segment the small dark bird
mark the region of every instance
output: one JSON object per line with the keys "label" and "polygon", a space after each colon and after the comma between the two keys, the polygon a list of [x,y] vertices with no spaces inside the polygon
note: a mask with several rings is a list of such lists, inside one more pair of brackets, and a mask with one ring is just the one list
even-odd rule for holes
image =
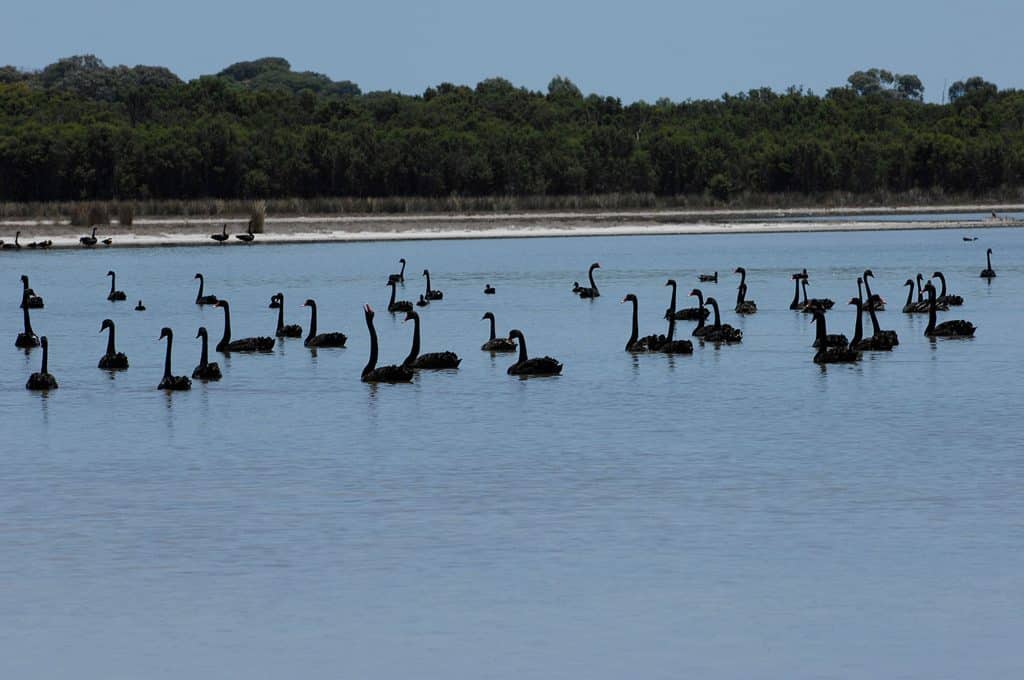
{"label": "small dark bird", "polygon": [[415,304],[419,307],[427,307],[430,303],[424,296],[423,294],[420,294],[419,299]]}
{"label": "small dark bird", "polygon": [[717,284],[718,280],[718,273],[717,271],[712,274],[699,274],[699,282],[708,282]]}
{"label": "small dark bird", "polygon": [[496,293],[496,291],[494,287],[493,288],[490,284],[486,284],[488,285],[485,285],[484,294],[492,295]]}
{"label": "small dark bird", "polygon": [[146,311],[146,307],[143,304],[141,298],[138,302],[138,303],[134,309],[134,311]]}

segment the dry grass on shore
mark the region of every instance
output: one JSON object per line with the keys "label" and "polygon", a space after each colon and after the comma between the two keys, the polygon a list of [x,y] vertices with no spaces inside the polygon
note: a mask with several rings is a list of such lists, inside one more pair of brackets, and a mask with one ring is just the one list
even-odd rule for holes
{"label": "dry grass on shore", "polygon": [[493,214],[544,211],[609,211],[675,209],[746,209],[857,208],[1024,202],[1024,187],[1007,189],[982,195],[951,195],[940,192],[915,191],[896,194],[887,192],[860,194],[837,192],[817,195],[795,194],[739,194],[726,201],[717,200],[708,195],[657,196],[651,193],[625,193],[553,196],[454,196],[435,198],[413,197],[332,197],[267,199],[259,201],[210,199],[101,201],[26,203],[0,202],[0,219],[30,219],[68,221],[77,226],[109,224],[111,215],[117,215],[123,225],[129,226],[135,217],[174,217],[195,218],[224,217],[257,218],[260,223],[265,216],[468,214]]}

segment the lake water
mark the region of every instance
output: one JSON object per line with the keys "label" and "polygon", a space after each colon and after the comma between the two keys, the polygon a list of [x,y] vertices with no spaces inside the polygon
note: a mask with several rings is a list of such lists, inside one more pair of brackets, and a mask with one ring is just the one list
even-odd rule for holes
{"label": "lake water", "polygon": [[[498,240],[4,253],[0,258],[8,305],[0,320],[0,406],[4,422],[0,499],[0,676],[11,678],[911,678],[1020,677],[1024,670],[1024,427],[1021,423],[1024,231],[972,230],[981,240],[965,244],[957,231]],[[223,310],[194,306],[196,271],[207,276],[207,291],[231,300],[235,337],[273,333],[272,292],[284,291],[288,322],[309,324],[303,299],[317,298],[320,330],[348,333],[349,348],[311,353],[297,340],[280,341],[272,355],[220,357],[225,380],[174,394],[159,393],[165,325],[175,328],[175,374],[190,374],[198,359],[197,326],[220,338]],[[731,310],[739,265],[745,265],[757,315],[723,318],[746,332],[742,345],[697,348],[693,356],[633,356],[623,351],[631,317],[623,293],[639,295],[642,333],[661,329],[671,275],[686,294],[700,271],[719,271],[720,284],[700,284]],[[881,325],[899,331],[901,346],[851,366],[813,365],[810,316],[789,311],[793,270],[810,269],[812,296],[835,298],[829,331],[852,334],[855,278],[866,266],[874,270],[873,290],[890,300]],[[367,386],[358,380],[369,347],[360,305],[374,304],[383,362],[398,362],[408,353],[412,328],[387,314],[385,278],[403,255],[410,261],[404,298],[416,299],[424,266],[446,297],[423,312],[423,351],[455,350],[464,358],[458,372],[420,374],[412,385]],[[906,277],[941,269],[966,304],[943,318],[969,318],[979,329],[974,340],[929,342],[921,335],[928,318],[901,314]],[[566,364],[561,378],[521,380],[505,375],[510,358],[482,353],[486,309],[497,314],[499,330],[524,329],[531,354],[551,354]],[[22,388],[41,355],[15,350],[21,272],[47,301],[32,325],[50,338],[50,367],[61,388],[45,396]],[[98,327],[111,316],[131,369],[114,377],[95,368],[107,340]],[[602,298],[582,302],[568,290],[596,260]],[[107,303],[107,269],[115,269],[130,302]],[[990,285],[977,277],[991,246],[998,277]],[[149,311],[131,311],[141,297]]]}

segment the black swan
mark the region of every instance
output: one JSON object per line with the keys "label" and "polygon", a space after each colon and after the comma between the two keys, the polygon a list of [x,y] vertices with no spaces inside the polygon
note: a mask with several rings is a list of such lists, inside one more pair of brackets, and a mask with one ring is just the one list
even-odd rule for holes
{"label": "black swan", "polygon": [[824,312],[831,309],[834,305],[834,301],[827,298],[820,299],[816,298],[807,298],[807,288],[809,284],[809,276],[803,275],[800,282],[803,290],[804,301],[802,309],[803,313],[813,313],[816,311],[820,311]]}
{"label": "black swan", "polygon": [[936,325],[936,291],[930,281],[924,286],[928,296],[929,312],[929,322],[924,333],[925,337],[945,337],[960,338],[973,337],[977,328],[971,322],[963,320],[950,320]]}
{"label": "black swan", "polygon": [[129,363],[125,354],[116,351],[115,341],[115,327],[114,322],[110,319],[104,319],[101,325],[100,334],[105,330],[109,330],[106,351],[99,361],[97,368],[111,370],[123,370],[129,368]]}
{"label": "black swan", "polygon": [[143,303],[141,299],[140,299],[134,309],[134,311],[146,311],[146,308]]}
{"label": "black swan", "polygon": [[924,281],[923,275],[919,272],[916,276],[917,300],[918,303],[926,304],[925,297],[924,299],[925,294],[923,285]]}
{"label": "black swan", "polygon": [[915,284],[914,279],[907,279],[904,284],[908,289],[907,299],[905,304],[902,309],[903,313],[910,314],[921,313],[925,313],[928,311],[928,307],[926,303],[917,302],[914,300]]}
{"label": "black swan", "polygon": [[432,289],[430,279],[430,271],[424,268],[423,275],[426,279],[426,287],[425,298],[428,300],[443,300],[443,291]]}
{"label": "black swan", "polygon": [[39,345],[39,338],[33,331],[31,326],[29,308],[24,299],[28,295],[23,291],[23,304],[21,305],[23,312],[23,321],[24,329],[22,333],[19,333],[16,339],[15,346],[19,348],[31,348]]}
{"label": "black swan", "polygon": [[717,271],[712,274],[699,274],[699,282],[709,282],[717,284],[718,280],[718,273]]}
{"label": "black swan", "polygon": [[41,241],[37,242],[33,241],[28,244],[28,248],[33,249],[47,249],[52,247],[53,241],[48,239]]}
{"label": "black swan", "polygon": [[843,334],[827,334],[824,316],[825,312],[819,309],[813,311],[815,321],[820,317],[816,327],[816,336],[814,341],[812,347],[823,349],[832,348],[847,348],[849,345],[849,339]]}
{"label": "black swan", "polygon": [[111,277],[111,286],[110,291],[107,297],[107,301],[122,301],[126,300],[126,294],[122,291],[115,290],[116,284],[116,275],[114,271],[110,270],[107,274],[107,276]]}
{"label": "black swan", "polygon": [[251,218],[248,223],[247,232],[244,234],[235,234],[236,239],[240,240],[248,244],[252,243],[255,238],[253,231],[253,221]]}
{"label": "black swan", "polygon": [[496,289],[489,284],[486,284],[484,290],[484,294],[492,295],[496,293]]}
{"label": "black swan", "polygon": [[870,287],[870,278],[874,277],[872,269],[866,269],[862,275],[865,293],[865,302],[862,307],[866,311],[885,311],[885,301],[879,294],[872,294]]}
{"label": "black swan", "polygon": [[7,250],[15,250],[23,248],[19,243],[20,231],[17,231],[16,234],[15,239],[13,243],[3,243],[1,240],[2,245],[2,249]]}
{"label": "black swan", "polygon": [[[873,337],[880,343],[887,344],[891,347],[899,345],[898,335],[896,331],[892,330],[882,330],[878,321],[876,310],[862,303],[862,310],[866,309],[872,322],[873,332]],[[860,299],[858,294],[858,301]]]}
{"label": "black swan", "polygon": [[506,370],[509,375],[559,375],[563,369],[563,365],[555,359],[548,356],[532,358],[528,357],[525,337],[521,330],[514,329],[509,332],[509,339],[517,338],[519,345],[519,359]]}
{"label": "black swan", "polygon": [[201,338],[201,355],[200,362],[193,371],[192,378],[208,381],[216,381],[221,380],[222,375],[218,362],[208,362],[208,333],[206,328],[201,326],[197,332],[196,338]]}
{"label": "black swan", "polygon": [[368,304],[364,306],[366,323],[368,328],[370,339],[370,356],[368,362],[361,372],[361,381],[369,383],[385,382],[390,383],[403,383],[410,382],[413,377],[413,370],[405,366],[388,365],[376,367],[378,356],[378,347],[377,336],[373,322],[374,312]]}
{"label": "black swan", "polygon": [[400,312],[407,312],[412,310],[412,303],[405,300],[396,300],[397,283],[393,281],[389,281],[387,285],[391,287],[391,297],[387,308],[389,312],[393,313]]}
{"label": "black swan", "polygon": [[274,296],[279,303],[275,336],[281,338],[297,338],[302,337],[302,329],[300,325],[296,324],[290,324],[286,325],[284,322],[284,298],[283,293],[279,292]]}
{"label": "black swan", "polygon": [[29,280],[27,275],[21,275],[21,280],[23,284],[22,306],[27,304],[31,309],[40,309],[44,308],[44,301],[40,296],[36,295],[33,289],[29,285]]}
{"label": "black swan", "polygon": [[164,372],[163,376],[157,388],[158,390],[181,391],[191,390],[191,380],[186,376],[173,376],[171,370],[171,359],[173,336],[173,332],[169,327],[164,327],[161,331],[160,339],[167,338],[167,345],[165,357]]}
{"label": "black swan", "polygon": [[[834,345],[819,345],[817,341],[814,346],[818,348],[813,358],[814,363],[822,364],[835,363],[852,363],[860,360],[861,356],[857,350],[850,348],[847,342]],[[842,337],[845,341],[845,336],[828,335],[826,329],[825,315],[823,311],[817,310],[813,312],[814,317],[812,322],[817,324],[817,337],[822,338]]]}
{"label": "black swan", "polygon": [[419,299],[415,304],[416,306],[421,307],[427,307],[430,303],[424,296],[423,294],[420,294]]}
{"label": "black swan", "polygon": [[210,235],[210,238],[222,245],[230,238],[226,231],[227,227],[225,222],[222,226],[222,232]]}
{"label": "black swan", "polygon": [[196,305],[214,305],[218,299],[215,295],[204,295],[204,287],[205,283],[203,274],[197,272],[193,278],[199,280],[199,287],[195,302]]}
{"label": "black swan", "polygon": [[794,280],[794,297],[789,307],[790,310],[800,310],[803,308],[803,304],[800,299],[802,274],[797,273],[791,275],[792,280]]}
{"label": "black swan", "polygon": [[738,289],[736,305],[734,311],[738,314],[752,314],[757,312],[757,306],[755,302],[751,300],[746,300],[747,286],[745,282],[746,276],[746,270],[742,267],[737,267],[734,273],[741,274],[741,280]]}
{"label": "black swan", "polygon": [[44,390],[57,389],[59,386],[54,376],[48,372],[48,341],[46,336],[41,337],[42,355],[41,368],[39,372],[31,374],[26,384],[26,389],[33,390]]}
{"label": "black swan", "polygon": [[714,322],[712,326],[707,327],[701,338],[705,341],[720,343],[738,343],[742,341],[743,334],[741,330],[735,328],[728,324],[721,324],[719,306],[715,298],[709,296],[704,303],[712,306]]}
{"label": "black swan", "polygon": [[574,282],[574,291],[580,298],[587,299],[592,299],[600,296],[600,293],[595,281],[593,273],[595,269],[600,268],[600,264],[595,262],[590,265],[588,272],[588,276],[590,284],[590,287],[582,287]]}
{"label": "black swan", "polygon": [[96,235],[97,228],[93,226],[92,232],[90,236],[86,236],[80,237],[79,241],[81,245],[88,247],[92,247],[96,245],[98,241]]}
{"label": "black swan", "polygon": [[702,306],[680,309],[676,310],[676,302],[677,288],[675,280],[669,279],[665,285],[672,287],[670,306],[665,313],[666,320],[671,316],[678,320],[702,320],[707,318],[711,312]]}
{"label": "black swan", "polygon": [[892,343],[884,337],[880,337],[876,335],[869,338],[863,338],[863,304],[861,298],[857,297],[851,299],[849,304],[856,306],[857,315],[856,318],[854,335],[850,343],[849,348],[855,351],[891,351],[893,347]]}
{"label": "black swan", "polygon": [[[639,338],[638,313],[638,301],[635,294],[630,293],[625,296],[621,303],[632,302],[632,319],[631,334],[625,346],[625,351],[632,352],[645,352],[656,351],[665,341],[665,336],[651,335]],[[672,307],[665,314],[669,318]]]}
{"label": "black swan", "polygon": [[996,277],[996,273],[992,267],[991,260],[991,256],[993,252],[991,248],[988,248],[986,253],[987,259],[987,265],[986,269],[982,270],[979,277],[990,279]]}
{"label": "black swan", "polygon": [[948,306],[961,306],[963,303],[963,298],[958,295],[951,295],[947,294],[947,284],[943,272],[937,271],[932,274],[932,277],[939,279],[941,286],[941,290],[936,302],[939,304],[945,304]]}
{"label": "black swan", "polygon": [[272,350],[276,342],[274,338],[264,336],[258,337],[250,337],[232,341],[231,333],[230,309],[228,300],[219,299],[215,306],[224,308],[224,315],[225,319],[223,336],[216,346],[216,350],[223,353],[238,352],[268,352]]}
{"label": "black swan", "polygon": [[689,340],[675,340],[675,333],[676,321],[674,317],[670,317],[668,321],[668,331],[666,336],[657,343],[653,350],[659,352],[669,354],[693,354],[693,343]]}
{"label": "black swan", "polygon": [[412,346],[409,354],[403,362],[403,365],[415,369],[457,369],[461,360],[454,352],[448,351],[420,354],[420,318],[418,313],[414,311],[409,311],[406,316],[405,321],[413,320],[414,328]]}
{"label": "black swan", "polygon": [[516,350],[516,344],[508,338],[498,338],[496,335],[496,324],[493,312],[487,312],[483,315],[481,320],[489,320],[490,330],[489,340],[481,346],[481,350],[492,352],[510,352]]}
{"label": "black swan", "polygon": [[[705,325],[705,317],[702,316],[697,319],[698,324],[691,333],[692,336],[701,337],[711,328]],[[703,308],[705,307],[704,295],[700,289],[695,288],[690,291],[689,296],[693,296],[697,297],[699,305]]]}
{"label": "black swan", "polygon": [[393,282],[396,283],[404,283],[404,273],[406,265],[406,261],[405,258],[400,258],[399,262],[401,263],[401,271],[397,274],[390,274],[388,280],[389,283]]}
{"label": "black swan", "polygon": [[304,342],[304,346],[309,347],[339,348],[344,347],[348,337],[343,333],[339,332],[317,333],[317,309],[316,302],[312,299],[307,299],[303,306],[311,308],[311,314],[309,332]]}

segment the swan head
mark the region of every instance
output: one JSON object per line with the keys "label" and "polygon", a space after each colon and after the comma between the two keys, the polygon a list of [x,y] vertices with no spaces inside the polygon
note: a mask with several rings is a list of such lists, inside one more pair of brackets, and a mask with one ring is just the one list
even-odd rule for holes
{"label": "swan head", "polygon": [[173,338],[173,332],[171,328],[167,327],[162,327],[161,332],[159,339],[169,338]]}
{"label": "swan head", "polygon": [[20,276],[20,280],[27,286],[28,282],[28,276],[23,274]]}
{"label": "swan head", "polygon": [[389,280],[386,284],[386,286],[395,287],[397,284],[397,282],[393,280]]}
{"label": "swan head", "polygon": [[601,265],[597,262],[593,262],[595,263],[592,263],[589,269],[592,271],[594,269],[601,268]]}
{"label": "swan head", "polygon": [[402,323],[412,320],[420,318],[419,317],[418,313],[414,311],[408,311]]}
{"label": "swan head", "polygon": [[482,317],[481,320],[494,320],[495,318],[493,313],[491,312],[485,312]]}
{"label": "swan head", "polygon": [[848,304],[853,305],[861,305],[862,303],[860,299],[861,298],[853,297],[853,298],[852,297],[848,303]]}
{"label": "swan head", "polygon": [[905,286],[909,286],[913,287],[915,285],[913,280],[911,279],[907,279],[903,285]]}
{"label": "swan head", "polygon": [[717,300],[713,297],[708,296],[705,300],[705,305],[710,305],[717,306]]}
{"label": "swan head", "polygon": [[673,279],[668,279],[665,284],[665,286],[670,286],[675,287],[677,284],[675,280]]}
{"label": "swan head", "polygon": [[44,350],[48,348],[48,340],[46,335],[40,337],[40,345]]}
{"label": "swan head", "polygon": [[517,329],[510,330],[508,335],[509,339],[516,338],[523,340],[524,338],[522,331]]}
{"label": "swan head", "polygon": [[695,288],[694,287],[689,294],[689,296],[702,297],[702,293],[700,289]]}
{"label": "swan head", "polygon": [[374,318],[374,311],[369,304],[364,304],[364,312],[365,318],[369,321]]}
{"label": "swan head", "polygon": [[429,271],[428,269],[424,269],[422,275],[423,276],[429,276]]}
{"label": "swan head", "polygon": [[197,331],[196,337],[197,339],[201,337],[208,337],[208,333],[206,328],[204,326],[200,326]]}
{"label": "swan head", "polygon": [[308,299],[303,303],[302,307],[315,307],[316,305],[315,301],[312,299]]}
{"label": "swan head", "polygon": [[406,262],[405,258],[400,258],[399,261],[400,263],[405,264],[406,264]]}
{"label": "swan head", "polygon": [[944,275],[940,272],[934,272],[931,276],[934,278],[942,278],[943,276]]}
{"label": "swan head", "polygon": [[922,288],[930,294],[934,294],[935,292],[935,288],[929,279],[924,285]]}
{"label": "swan head", "polygon": [[919,282],[923,280],[924,278],[922,274],[917,272],[916,279]]}
{"label": "swan head", "polygon": [[744,274],[746,273],[745,268],[741,267],[737,267],[734,271],[734,273],[739,274]]}
{"label": "swan head", "polygon": [[987,252],[987,255],[989,255],[993,254],[993,252],[991,248],[988,248],[986,252]]}
{"label": "swan head", "polygon": [[637,302],[637,298],[635,294],[631,293],[628,293],[623,299],[620,304],[622,303],[631,302]]}
{"label": "swan head", "polygon": [[219,307],[228,308],[229,306],[228,302],[227,300],[219,299],[214,305],[215,307]]}
{"label": "swan head", "polygon": [[194,277],[194,279],[203,279],[203,275],[200,273],[196,273]]}
{"label": "swan head", "polygon": [[858,286],[862,285],[864,281],[863,278],[859,277],[858,276],[857,281]]}
{"label": "swan head", "polygon": [[115,272],[112,270],[108,270],[107,274],[106,275],[111,277],[115,276]]}
{"label": "swan head", "polygon": [[103,320],[101,324],[100,333],[107,329],[114,329],[114,322],[109,318]]}

